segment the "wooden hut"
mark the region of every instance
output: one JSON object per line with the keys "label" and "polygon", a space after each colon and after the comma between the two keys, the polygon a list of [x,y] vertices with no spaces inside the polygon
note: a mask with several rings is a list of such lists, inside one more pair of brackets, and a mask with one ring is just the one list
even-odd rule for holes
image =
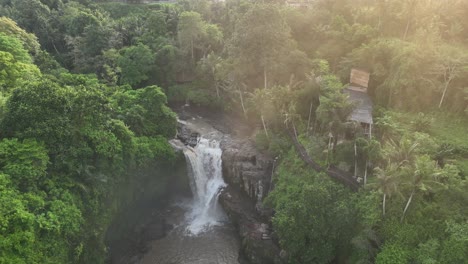
{"label": "wooden hut", "polygon": [[349,86],[342,91],[349,96],[348,99],[356,106],[348,119],[356,122],[360,123],[364,130],[364,133],[371,138],[373,121],[372,115],[373,109],[373,105],[372,101],[367,92],[368,84],[370,75],[367,71],[356,69],[352,69],[350,76],[350,82]]}

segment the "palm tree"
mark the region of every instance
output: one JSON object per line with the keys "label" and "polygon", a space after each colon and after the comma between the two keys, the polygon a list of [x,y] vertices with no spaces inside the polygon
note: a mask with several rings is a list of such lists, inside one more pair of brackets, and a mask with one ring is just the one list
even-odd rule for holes
{"label": "palm tree", "polygon": [[381,157],[381,148],[380,144],[377,140],[361,137],[356,139],[356,142],[359,147],[361,151],[362,158],[365,159],[364,185],[368,184],[367,183],[368,168],[370,164],[380,159]]}
{"label": "palm tree", "polygon": [[216,90],[217,98],[219,99],[221,98],[220,94],[220,90],[223,86],[223,82],[220,78],[219,73],[221,70],[223,66],[223,59],[220,57],[214,54],[214,52],[211,52],[200,60],[200,66],[206,69],[210,74],[214,85]]}
{"label": "palm tree", "polygon": [[411,203],[415,194],[420,191],[421,192],[428,192],[432,190],[438,186],[443,186],[442,183],[438,182],[437,179],[442,173],[438,166],[436,161],[431,160],[429,156],[425,155],[417,158],[413,166],[407,168],[408,172],[407,175],[410,175],[409,184],[411,187],[411,193],[408,199],[402,214],[401,221],[402,222]]}
{"label": "palm tree", "polygon": [[389,198],[398,191],[398,186],[400,178],[400,174],[401,172],[399,164],[389,162],[388,166],[384,169],[377,167],[373,170],[378,182],[369,184],[369,186],[374,187],[380,191],[383,194],[382,209],[383,216],[385,216],[386,210],[385,211],[386,205],[386,200],[388,196]]}
{"label": "palm tree", "polygon": [[407,138],[403,137],[398,143],[391,139],[386,143],[383,152],[383,156],[397,163],[404,163],[413,161],[418,150],[419,144],[414,142]]}
{"label": "palm tree", "polygon": [[269,89],[256,89],[251,95],[250,99],[249,100],[249,106],[260,114],[260,116],[262,123],[263,128],[267,138],[269,137],[265,119],[265,114],[272,114],[272,113],[274,109],[272,109],[271,96],[271,90]]}

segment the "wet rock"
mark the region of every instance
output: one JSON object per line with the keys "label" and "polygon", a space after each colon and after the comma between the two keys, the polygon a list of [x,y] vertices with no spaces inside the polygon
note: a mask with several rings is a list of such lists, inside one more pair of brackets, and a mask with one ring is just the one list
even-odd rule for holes
{"label": "wet rock", "polygon": [[272,164],[272,158],[260,152],[256,149],[253,141],[246,139],[237,139],[225,138],[221,143],[221,147],[223,151],[222,159],[223,165],[223,177],[227,183],[239,187],[255,204],[256,209],[262,214],[262,202],[270,188]]}
{"label": "wet rock", "polygon": [[200,135],[198,132],[194,131],[186,126],[183,121],[179,121],[177,129],[177,138],[186,145],[188,145],[192,147],[196,146],[200,137]]}
{"label": "wet rock", "polygon": [[282,262],[279,254],[280,250],[273,240],[264,238],[269,237],[269,225],[261,221],[261,217],[256,210],[253,202],[242,190],[233,185],[231,185],[224,189],[220,196],[220,202],[229,217],[238,230],[242,241],[241,250],[244,259],[245,259],[252,264],[277,264]]}

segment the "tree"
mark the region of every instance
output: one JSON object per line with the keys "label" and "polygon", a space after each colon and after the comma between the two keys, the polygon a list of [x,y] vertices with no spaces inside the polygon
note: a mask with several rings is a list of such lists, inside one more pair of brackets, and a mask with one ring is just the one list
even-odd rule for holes
{"label": "tree", "polygon": [[28,53],[24,48],[21,42],[17,39],[13,37],[8,36],[4,33],[0,33],[0,51],[7,52],[11,54],[16,61],[24,63],[31,63],[32,61],[31,57]]}
{"label": "tree", "polygon": [[391,139],[385,144],[382,151],[385,158],[389,160],[398,164],[408,163],[412,163],[418,153],[419,149],[419,142],[416,142],[407,137],[403,136],[399,141],[395,141]]}
{"label": "tree", "polygon": [[190,52],[192,63],[196,62],[195,61],[195,48],[197,44],[201,39],[205,33],[205,24],[200,14],[196,12],[190,11],[189,12],[185,11],[180,14],[178,28],[178,37],[179,43],[182,49]]}
{"label": "tree", "polygon": [[[69,137],[71,130],[68,116],[64,116],[64,113],[69,113],[71,105],[71,91],[63,88],[51,81],[46,79],[39,82],[33,82],[14,90],[7,103],[7,113],[1,124],[3,130],[6,136],[22,138],[33,138],[45,142],[48,147],[55,146],[50,149],[52,156],[60,149],[61,143],[70,139]],[[58,127],[62,128],[60,130],[54,129]]]}
{"label": "tree", "polygon": [[360,153],[363,160],[365,160],[364,186],[365,185],[367,184],[367,179],[369,163],[373,164],[374,162],[378,161],[381,157],[381,147],[380,142],[372,138],[370,139],[366,139],[361,137],[356,139],[356,143],[359,147],[361,149]]}
{"label": "tree", "polygon": [[117,65],[120,69],[121,76],[120,77],[120,83],[135,86],[148,79],[149,78],[149,74],[153,69],[154,62],[155,56],[153,52],[146,45],[142,44],[138,44],[138,45],[125,48],[120,51],[121,55],[117,60]]}
{"label": "tree", "polygon": [[157,11],[152,11],[147,18],[145,22],[145,27],[144,25],[143,30],[146,32],[143,34],[148,34],[154,38],[161,36],[165,36],[168,32],[166,19],[166,15],[165,13],[159,10]]}
{"label": "tree", "polygon": [[435,64],[433,68],[433,72],[442,78],[441,85],[442,83],[442,94],[437,108],[441,108],[445,98],[448,90],[453,81],[458,77],[463,74],[468,72],[468,56],[465,50],[453,46],[443,45],[438,49],[438,53],[436,55],[436,60]]}
{"label": "tree", "polygon": [[22,43],[18,39],[6,35],[0,32],[0,89],[4,92],[8,92],[12,90],[24,80],[31,81],[38,79],[41,75],[39,70],[32,62],[31,56],[28,53],[23,47]]}
{"label": "tree", "polygon": [[119,119],[123,120],[137,136],[154,136],[161,135],[167,138],[173,137],[175,134],[176,116],[165,104],[167,103],[167,98],[160,88],[156,86],[150,86],[136,90],[124,90],[117,93],[113,96],[113,105]]}
{"label": "tree", "polygon": [[21,28],[36,35],[42,47],[48,51],[57,53],[62,50],[63,42],[62,35],[58,32],[58,28],[54,27],[54,20],[58,18],[58,13],[48,7],[39,0],[13,0],[11,3],[11,18],[16,21]]}
{"label": "tree", "polygon": [[255,109],[258,114],[259,112],[262,123],[263,128],[266,136],[269,137],[267,126],[265,119],[265,114],[269,114],[269,115],[274,117],[274,109],[272,104],[271,103],[271,97],[270,90],[264,89],[256,89],[252,95],[252,96],[249,101],[249,105],[251,106],[251,109]]}
{"label": "tree", "polygon": [[382,249],[382,250],[377,256],[375,263],[378,264],[404,264],[408,263],[409,257],[409,252],[399,244],[385,244]]}
{"label": "tree", "polygon": [[88,8],[77,2],[73,1],[65,4],[63,10],[63,15],[59,17],[61,22],[64,28],[65,34],[72,37],[76,37],[83,34],[87,26],[99,26],[100,21],[98,17],[102,15],[98,10],[94,11]]}
{"label": "tree", "polygon": [[443,185],[437,180],[441,176],[441,171],[438,167],[436,162],[431,160],[429,156],[423,155],[424,156],[417,157],[414,163],[414,167],[412,166],[406,168],[408,169],[407,174],[409,174],[409,183],[411,192],[403,211],[401,222],[403,221],[407,211],[413,199],[413,196],[418,192],[430,192],[432,188]]}
{"label": "tree", "polygon": [[268,203],[272,204],[276,212],[272,219],[274,230],[278,233],[280,244],[288,253],[288,263],[326,263],[331,261],[337,256],[344,256],[346,251],[350,246],[350,241],[356,231],[356,211],[352,202],[353,194],[344,187],[334,182],[326,176],[304,168],[293,150],[289,151],[277,171],[277,181],[274,189],[267,198]]}
{"label": "tree", "polygon": [[199,67],[202,72],[205,72],[205,74],[210,80],[212,84],[215,88],[216,90],[216,94],[219,100],[221,98],[220,93],[221,88],[223,83],[222,75],[223,59],[219,56],[212,52],[205,57],[201,59],[199,63]]}
{"label": "tree", "polygon": [[343,86],[336,76],[330,74],[321,76],[320,87],[321,87],[319,99],[320,103],[316,111],[317,117],[320,120],[322,127],[326,128],[328,133],[332,135],[334,139],[334,145],[336,145],[339,135],[345,132],[345,130],[352,124],[347,120],[352,111],[353,107],[352,103],[348,100],[346,95],[340,91],[343,87]]}
{"label": "tree", "polygon": [[14,37],[20,40],[23,44],[24,48],[30,52],[31,54],[35,54],[39,51],[40,47],[36,36],[33,34],[27,32],[18,26],[14,21],[9,18],[5,17],[0,17],[0,31],[8,36]]}
{"label": "tree", "polygon": [[0,170],[0,218],[1,226],[0,263],[65,263],[69,257],[75,255],[73,251],[83,220],[82,215],[74,201],[74,197],[67,191],[63,189],[59,181],[51,181],[52,179],[46,170],[49,164],[49,160],[45,146],[32,139],[21,141],[14,139],[3,139],[0,143],[0,162],[3,166]]}
{"label": "tree", "polygon": [[385,169],[378,167],[375,168],[374,171],[377,182],[375,183],[371,183],[368,185],[372,188],[375,188],[381,192],[383,196],[382,203],[382,215],[385,216],[386,212],[386,203],[387,197],[391,197],[393,194],[397,193],[401,174],[400,167],[398,164],[393,163],[389,163]]}
{"label": "tree", "polygon": [[218,26],[214,24],[210,24],[206,23],[204,27],[204,34],[200,44],[200,47],[202,51],[202,56],[204,59],[210,50],[219,50],[223,41],[223,34],[219,27]]}
{"label": "tree", "polygon": [[[103,14],[97,13],[95,17],[87,13],[85,21],[77,26],[73,23],[72,24],[71,32],[78,35],[66,35],[64,39],[70,50],[69,54],[73,61],[74,70],[83,73],[95,72],[102,65],[101,58],[103,52],[111,48],[121,48],[122,43],[113,27],[113,21],[107,16]],[[71,17],[73,22],[75,18]]]}
{"label": "tree", "polygon": [[259,75],[263,76],[263,88],[269,87],[268,77],[277,74],[272,70],[276,64],[280,63],[283,58],[291,49],[295,49],[295,43],[291,40],[290,30],[277,5],[258,4],[251,7],[236,25],[236,29],[232,36],[229,45],[229,49],[230,55],[236,62],[237,67],[241,68],[246,76],[252,76]]}

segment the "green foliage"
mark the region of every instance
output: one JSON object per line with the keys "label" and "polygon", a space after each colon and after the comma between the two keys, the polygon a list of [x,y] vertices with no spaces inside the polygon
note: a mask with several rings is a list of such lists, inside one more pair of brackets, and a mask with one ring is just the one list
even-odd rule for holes
{"label": "green foliage", "polygon": [[180,14],[177,29],[178,29],[177,36],[180,47],[186,56],[191,58],[191,63],[194,65],[201,57],[205,57],[209,51],[218,49],[223,39],[223,34],[217,25],[205,22],[201,15],[194,11],[185,11]]}
{"label": "green foliage", "polygon": [[419,245],[415,257],[416,263],[424,264],[428,264],[437,263],[437,259],[438,251],[440,246],[438,241],[436,240],[428,240],[428,241]]}
{"label": "green foliage", "polygon": [[228,44],[229,55],[233,61],[237,71],[244,81],[246,79],[251,83],[250,88],[261,87],[266,88],[276,84],[285,84],[293,74],[302,77],[307,70],[308,62],[305,54],[297,49],[295,41],[291,38],[290,29],[285,20],[278,5],[262,4],[255,4],[236,22],[235,29]]}
{"label": "green foliage", "polygon": [[[277,212],[273,222],[282,246],[289,254],[291,263],[351,262],[361,263],[464,263],[466,259],[466,212],[468,163],[467,122],[463,115],[467,110],[467,59],[468,13],[464,1],[316,1],[304,9],[276,3],[181,1],[176,4],[131,5],[120,3],[93,3],[89,1],[32,0],[0,0],[0,114],[2,137],[0,144],[0,263],[103,263],[103,233],[115,211],[125,204],[118,198],[133,197],[139,185],[149,186],[158,194],[163,194],[169,179],[152,173],[170,164],[175,156],[165,139],[174,136],[176,120],[160,87],[164,87],[171,102],[188,103],[239,112],[264,126],[264,132],[256,134],[258,146],[273,155],[282,157],[276,188],[269,198]],[[378,106],[388,108],[375,113],[375,139],[356,138],[358,168],[369,168],[368,187],[356,194],[351,194],[322,175],[305,170],[301,161],[288,152],[291,144],[283,134],[283,127],[293,128],[299,141],[320,164],[338,164],[350,169],[354,161],[354,143],[338,142],[342,135],[356,127],[346,121],[352,107],[341,91],[351,68],[365,68],[371,73],[368,92]],[[389,108],[412,111],[401,113],[391,112]],[[75,75],[67,71],[92,74]],[[125,196],[115,190],[125,190]]]}
{"label": "green foliage", "polygon": [[201,106],[222,109],[221,102],[218,97],[214,94],[210,91],[209,90],[196,87],[192,87],[192,89],[188,90],[187,95],[187,100],[198,106]]}
{"label": "green foliage", "polygon": [[[67,141],[70,131],[69,117],[62,115],[71,111],[71,91],[58,85],[50,80],[42,80],[44,81],[30,83],[13,91],[13,92],[7,104],[8,112],[2,123],[2,126],[7,135],[22,138],[35,138],[46,143],[49,146],[57,146],[59,142]],[[58,126],[62,129],[57,130]]]}
{"label": "green foliage", "polygon": [[13,184],[22,192],[31,191],[35,190],[30,188],[37,187],[35,183],[44,181],[44,177],[46,176],[46,170],[49,159],[43,146],[32,140],[25,140],[20,144],[16,138],[12,140],[4,140],[0,146],[0,156],[2,171],[6,174],[10,175]]}
{"label": "green foliage", "polygon": [[151,165],[152,162],[158,162],[163,163],[167,162],[174,161],[175,157],[174,151],[167,141],[164,137],[159,136],[154,138],[144,137],[136,137],[133,143],[135,147],[135,159],[137,162],[137,166],[142,167],[146,166]]}
{"label": "green foliage", "polygon": [[432,121],[430,117],[428,117],[423,113],[420,112],[412,123],[414,130],[421,132],[426,132],[429,130]]}
{"label": "green foliage", "polygon": [[[7,101],[7,109],[1,124],[4,135],[12,139],[4,139],[0,144],[0,167],[2,190],[0,199],[5,203],[5,210],[19,207],[18,216],[2,212],[0,217],[9,216],[5,220],[1,218],[0,239],[0,263],[79,263],[102,262],[104,257],[103,233],[120,201],[117,193],[112,193],[125,183],[135,185],[134,181],[139,181],[143,184],[150,184],[158,195],[164,194],[167,181],[164,177],[155,177],[154,172],[165,166],[171,166],[175,154],[166,139],[175,133],[175,115],[166,105],[166,97],[158,87],[152,86],[139,90],[129,90],[116,93],[116,89],[103,86],[91,76],[63,73],[54,78],[26,84],[15,89]],[[141,117],[137,133],[141,133],[146,137],[136,137],[125,122],[125,117],[133,108]],[[105,94],[113,98],[119,98],[124,101],[110,101]],[[129,177],[137,172],[139,177]],[[125,192],[136,191],[136,187]],[[124,122],[112,118],[122,118]],[[111,108],[114,102],[120,103]]]}
{"label": "green foliage", "polygon": [[382,249],[382,250],[377,256],[375,264],[407,264],[409,260],[409,252],[402,247],[396,244],[385,244],[385,245]]}
{"label": "green foliage", "polygon": [[176,116],[165,104],[167,103],[167,98],[160,88],[156,86],[148,86],[148,87],[137,90],[120,91],[114,95],[113,102],[118,118],[124,121],[136,135],[151,136],[162,135],[167,138],[173,137],[175,134]]}
{"label": "green foliage", "polygon": [[352,111],[353,105],[347,100],[347,96],[341,92],[343,86],[336,76],[329,74],[330,75],[321,76],[322,80],[320,81],[321,93],[319,100],[320,100],[320,104],[316,111],[318,119],[326,130],[326,131],[332,133],[336,138],[339,133],[343,133],[348,126],[348,118]]}
{"label": "green foliage", "polygon": [[355,232],[354,226],[357,219],[355,208],[349,198],[353,195],[343,187],[338,185],[325,176],[305,169],[294,153],[290,152],[279,168],[275,190],[269,195],[268,200],[275,209],[276,213],[273,219],[273,225],[279,236],[281,246],[289,253],[289,263],[326,263],[334,259],[334,257],[345,253]]}
{"label": "green foliage", "polygon": [[49,188],[46,170],[49,159],[45,147],[31,139],[21,142],[16,139],[3,139],[0,143],[0,199],[2,203],[0,210],[0,263],[68,263],[68,257],[71,252],[69,247],[77,241],[83,220],[82,213],[78,207],[75,198],[70,192],[59,187]]}
{"label": "green foliage", "polygon": [[117,64],[121,71],[120,82],[122,84],[127,84],[135,86],[148,79],[149,78],[148,74],[151,72],[152,66],[154,62],[154,56],[150,49],[146,46],[142,44],[137,45],[129,47],[121,50],[121,56],[117,60]]}
{"label": "green foliage", "polygon": [[36,54],[39,50],[40,46],[35,35],[27,32],[18,26],[15,21],[11,20],[10,18],[4,17],[0,17],[0,32],[12,37],[19,39],[22,43],[24,48],[32,54]]}
{"label": "green foliage", "polygon": [[23,48],[23,44],[17,39],[0,32],[0,89],[3,91],[10,91],[22,81],[26,80],[31,81],[40,77],[40,73],[35,65],[31,64],[32,60],[27,51]]}

